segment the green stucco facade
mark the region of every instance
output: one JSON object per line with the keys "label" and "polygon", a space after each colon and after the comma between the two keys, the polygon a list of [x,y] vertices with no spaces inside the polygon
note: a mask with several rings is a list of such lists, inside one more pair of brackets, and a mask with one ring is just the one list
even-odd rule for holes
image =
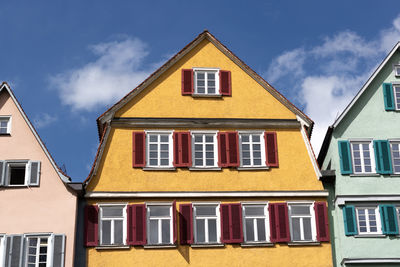
{"label": "green stucco facade", "polygon": [[[400,138],[400,111],[385,111],[382,83],[400,84],[400,77],[396,77],[394,71],[394,65],[400,63],[400,51],[396,50],[390,57],[385,59],[384,63],[376,75],[340,121],[333,129],[327,152],[321,168],[323,170],[335,170],[335,179],[329,179],[324,183],[330,194],[329,206],[331,218],[331,232],[334,261],[335,266],[400,266],[400,236],[379,235],[373,236],[360,235],[346,236],[344,226],[343,211],[343,205],[356,205],[393,204],[399,206],[400,202],[395,199],[400,196],[400,175],[389,175],[373,174],[361,176],[352,174],[346,175],[341,175],[340,160],[338,146],[338,140],[354,140],[358,139],[381,140],[388,140]],[[371,263],[374,260],[387,259],[399,259],[399,263]],[[344,263],[344,259],[365,259],[366,263],[348,264]]]}

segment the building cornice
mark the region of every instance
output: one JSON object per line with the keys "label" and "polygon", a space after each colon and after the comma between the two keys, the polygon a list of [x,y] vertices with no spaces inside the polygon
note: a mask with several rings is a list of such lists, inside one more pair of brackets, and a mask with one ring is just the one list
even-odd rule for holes
{"label": "building cornice", "polygon": [[339,206],[348,204],[350,202],[381,202],[386,201],[395,202],[400,201],[400,194],[390,194],[386,195],[337,195],[335,201],[337,206],[338,204]]}

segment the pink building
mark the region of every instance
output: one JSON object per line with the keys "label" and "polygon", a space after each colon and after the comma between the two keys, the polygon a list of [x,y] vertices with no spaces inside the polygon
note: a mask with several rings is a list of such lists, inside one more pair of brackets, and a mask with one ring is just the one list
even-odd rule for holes
{"label": "pink building", "polygon": [[73,266],[77,207],[77,192],[70,182],[70,178],[61,171],[56,164],[21,107],[7,83],[2,83],[0,87],[0,266],[47,266]]}

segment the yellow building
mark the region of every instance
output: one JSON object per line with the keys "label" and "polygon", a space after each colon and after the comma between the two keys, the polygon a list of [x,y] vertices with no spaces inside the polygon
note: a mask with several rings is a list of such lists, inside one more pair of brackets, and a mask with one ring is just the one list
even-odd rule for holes
{"label": "yellow building", "polygon": [[323,188],[318,167],[308,139],[312,129],[313,122],[208,32],[204,31],[136,88],[97,119],[101,140],[96,158],[86,183],[85,234],[88,266],[280,266],[332,266],[332,261],[326,205],[327,193]]}

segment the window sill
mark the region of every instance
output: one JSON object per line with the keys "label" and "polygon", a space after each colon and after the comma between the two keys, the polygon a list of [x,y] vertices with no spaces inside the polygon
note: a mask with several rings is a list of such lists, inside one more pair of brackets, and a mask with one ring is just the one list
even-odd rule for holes
{"label": "window sill", "polygon": [[268,242],[264,243],[240,243],[241,247],[273,247],[276,245],[273,243]]}
{"label": "window sill", "polygon": [[175,248],[178,246],[174,244],[167,244],[165,245],[144,245],[144,248],[147,249],[162,249]]}
{"label": "window sill", "polygon": [[267,170],[270,168],[266,166],[261,166],[259,167],[237,167],[237,170]]}
{"label": "window sill", "polygon": [[0,133],[0,136],[11,136],[11,134],[9,133]]}
{"label": "window sill", "polygon": [[386,235],[382,234],[366,234],[362,235],[354,235],[355,238],[386,238]]}
{"label": "window sill", "polygon": [[400,174],[390,174],[390,177],[400,177]]}
{"label": "window sill", "polygon": [[191,247],[194,248],[201,248],[216,247],[223,247],[226,245],[224,244],[192,244]]}
{"label": "window sill", "polygon": [[212,171],[221,170],[221,167],[211,167],[207,168],[197,167],[189,167],[189,170],[194,171]]}
{"label": "window sill", "polygon": [[131,247],[127,245],[123,245],[121,246],[98,246],[94,248],[97,250],[109,250],[124,249],[128,249]]}
{"label": "window sill", "polygon": [[381,176],[380,174],[372,173],[368,174],[367,173],[363,174],[350,174],[350,177],[377,177]]}
{"label": "window sill", "polygon": [[222,95],[220,94],[198,94],[194,93],[193,92],[192,97],[197,98],[222,98]]}
{"label": "window sill", "polygon": [[289,241],[288,246],[318,246],[322,243],[315,241],[298,241],[296,242],[290,242]]}
{"label": "window sill", "polygon": [[145,170],[150,171],[174,171],[177,169],[174,167],[144,167],[141,169]]}

